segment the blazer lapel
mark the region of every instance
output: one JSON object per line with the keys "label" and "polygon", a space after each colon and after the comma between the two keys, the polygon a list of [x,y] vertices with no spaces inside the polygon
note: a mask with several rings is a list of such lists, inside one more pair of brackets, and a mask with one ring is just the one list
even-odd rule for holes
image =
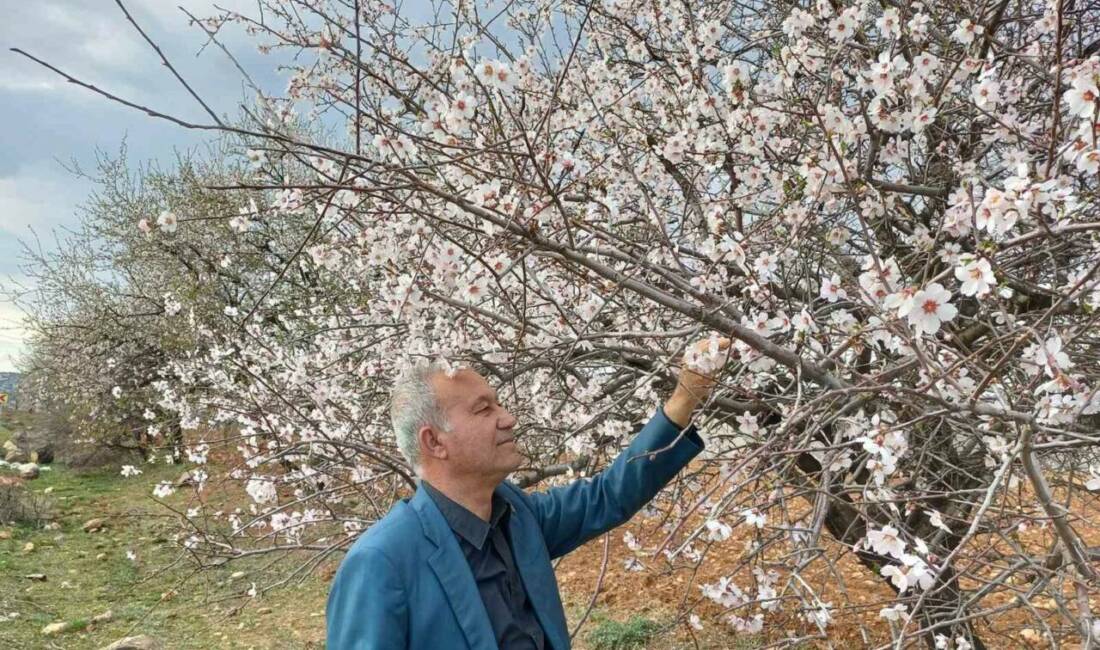
{"label": "blazer lapel", "polygon": [[501,486],[496,491],[512,503],[513,511],[509,523],[509,530],[514,558],[524,586],[551,648],[558,650],[564,650],[570,647],[567,626],[556,580],[545,543],[537,526],[525,525],[519,516],[526,508],[509,490]]}
{"label": "blazer lapel", "polygon": [[441,512],[426,492],[421,487],[410,501],[410,505],[419,516],[425,534],[437,547],[428,558],[428,562],[439,580],[471,650],[497,650],[496,639],[487,613],[466,559]]}

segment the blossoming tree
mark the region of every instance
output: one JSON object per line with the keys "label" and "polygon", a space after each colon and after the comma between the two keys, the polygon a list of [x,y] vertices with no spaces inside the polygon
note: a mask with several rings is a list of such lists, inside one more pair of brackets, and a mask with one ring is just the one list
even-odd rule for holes
{"label": "blossoming tree", "polygon": [[[379,0],[263,0],[255,17],[229,12],[193,22],[217,45],[223,31],[243,26],[265,52],[295,54],[284,95],[260,94],[241,120],[227,120],[195,93],[210,120],[192,123],[154,107],[136,107],[184,127],[222,131],[250,162],[250,169],[208,188],[249,198],[238,211],[200,211],[167,197],[132,224],[151,243],[218,231],[218,241],[246,242],[263,263],[225,262],[249,278],[232,300],[187,322],[180,313],[162,316],[205,341],[201,350],[167,356],[155,385],[158,407],[180,419],[192,445],[229,444],[240,463],[215,480],[239,484],[251,499],[248,508],[223,509],[205,480],[194,496],[182,542],[196,553],[234,558],[292,549],[315,552],[303,569],[348,546],[412,480],[389,435],[385,387],[404,361],[426,357],[474,365],[494,380],[519,417],[531,463],[519,480],[552,482],[597,469],[668,390],[686,343],[699,336],[731,336],[735,358],[700,418],[710,451],[704,468],[684,478],[666,514],[667,539],[658,550],[627,541],[654,562],[697,565],[739,526],[751,531],[752,543],[726,577],[701,589],[736,630],[765,630],[770,622],[797,615],[812,635],[825,636],[844,608],[822,597],[821,568],[834,581],[838,547],[896,594],[882,609],[892,634],[867,643],[983,649],[1030,625],[1055,640],[1098,643],[1096,552],[1085,537],[1098,526],[1089,491],[1100,489],[1096,307],[1100,304],[1100,217],[1097,213],[1100,14],[1071,0],[962,2],[567,0],[432,3],[402,10]],[[1042,617],[1026,600],[1041,595],[1057,604]],[[1042,530],[1040,548],[1020,540],[1028,527]],[[705,355],[685,360],[701,367],[718,362]],[[185,87],[187,72],[163,60]]]}

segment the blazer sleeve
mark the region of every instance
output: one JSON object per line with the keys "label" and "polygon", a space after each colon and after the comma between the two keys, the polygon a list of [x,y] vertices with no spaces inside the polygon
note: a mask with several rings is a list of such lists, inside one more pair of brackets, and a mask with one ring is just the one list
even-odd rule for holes
{"label": "blazer sleeve", "polygon": [[407,649],[408,611],[407,596],[395,567],[380,549],[364,547],[350,551],[339,568],[329,593],[326,610],[327,646],[328,650],[403,650]]}
{"label": "blazer sleeve", "polygon": [[[693,424],[681,433],[681,428],[670,420],[661,408],[657,412],[609,467],[594,477],[542,492],[527,493],[526,497],[540,525],[551,558],[562,556],[593,538],[627,521],[659,492],[692,459],[703,450],[704,444]],[[658,453],[646,453],[664,449]]]}

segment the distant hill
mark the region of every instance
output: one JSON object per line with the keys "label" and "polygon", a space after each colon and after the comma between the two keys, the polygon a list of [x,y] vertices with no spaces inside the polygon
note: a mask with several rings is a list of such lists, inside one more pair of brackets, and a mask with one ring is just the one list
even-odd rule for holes
{"label": "distant hill", "polygon": [[18,384],[21,376],[20,373],[8,372],[0,372],[0,393],[7,393],[10,399],[14,401],[14,399]]}

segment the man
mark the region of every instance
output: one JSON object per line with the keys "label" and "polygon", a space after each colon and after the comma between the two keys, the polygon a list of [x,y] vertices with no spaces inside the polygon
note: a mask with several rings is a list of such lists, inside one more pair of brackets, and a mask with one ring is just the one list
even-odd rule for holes
{"label": "man", "polygon": [[[524,462],[514,440],[515,418],[502,406],[484,378],[469,368],[449,375],[429,365],[402,376],[393,390],[391,413],[399,447],[422,480],[414,496],[400,501],[353,545],[336,573],[327,604],[328,650],[495,650],[568,650],[571,643],[551,561],[628,520],[704,448],[691,419],[693,410],[707,397],[716,380],[684,367],[673,395],[607,469],[595,477],[530,495],[504,479]],[[719,349],[725,353],[730,340],[719,339]]]}

